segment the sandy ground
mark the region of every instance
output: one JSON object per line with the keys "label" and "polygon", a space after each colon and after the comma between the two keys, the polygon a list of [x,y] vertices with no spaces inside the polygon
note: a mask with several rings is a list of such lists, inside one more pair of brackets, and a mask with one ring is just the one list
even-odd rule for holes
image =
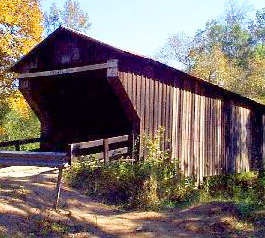
{"label": "sandy ground", "polygon": [[88,237],[175,237],[264,237],[263,230],[256,230],[254,225],[245,224],[238,220],[235,215],[233,206],[228,204],[220,204],[216,203],[206,204],[201,204],[185,209],[176,209],[159,212],[132,211],[128,212],[121,211],[114,207],[102,204],[70,188],[63,183],[60,200],[59,211],[54,211],[52,208],[54,201],[54,194],[58,171],[54,169],[33,167],[24,167],[9,167],[0,169],[0,238],[14,237],[15,238],[26,237],[30,238],[37,237],[73,237],[77,238]]}

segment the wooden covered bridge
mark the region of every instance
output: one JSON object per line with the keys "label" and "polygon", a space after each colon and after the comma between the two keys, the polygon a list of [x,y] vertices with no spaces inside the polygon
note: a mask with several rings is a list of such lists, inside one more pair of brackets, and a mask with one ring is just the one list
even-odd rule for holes
{"label": "wooden covered bridge", "polygon": [[19,87],[31,107],[40,119],[43,141],[41,145],[42,150],[51,151],[65,151],[70,143],[86,141],[122,135],[131,135],[136,137],[143,132],[153,135],[160,125],[165,129],[165,138],[162,147],[170,150],[172,158],[179,159],[182,170],[188,175],[194,175],[199,179],[207,175],[213,175],[225,172],[239,172],[262,167],[265,154],[265,106],[236,94],[148,58],[118,49],[70,29],[64,27],[60,27],[13,66],[13,71],[19,73]]}

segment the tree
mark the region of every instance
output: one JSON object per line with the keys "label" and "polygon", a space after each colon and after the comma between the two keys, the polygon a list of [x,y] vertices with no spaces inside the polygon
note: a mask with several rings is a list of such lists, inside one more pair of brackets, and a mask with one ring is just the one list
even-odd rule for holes
{"label": "tree", "polygon": [[67,0],[64,5],[63,9],[62,10],[58,9],[55,3],[52,3],[51,7],[50,8],[50,12],[45,12],[44,23],[45,29],[47,34],[53,31],[58,27],[61,25],[83,32],[87,32],[91,25],[88,14],[82,10],[78,1],[71,0]]}
{"label": "tree", "polygon": [[12,73],[8,73],[8,68],[13,64],[15,60],[19,59],[22,55],[26,53],[37,43],[41,40],[43,29],[42,24],[42,13],[40,9],[40,5],[38,0],[1,0],[0,3],[0,101],[12,94],[14,87],[12,87],[14,80],[14,76]]}
{"label": "tree", "polygon": [[256,17],[256,23],[254,29],[255,27],[255,34],[257,38],[257,39],[259,42],[263,42],[264,44],[265,38],[265,8],[262,9],[258,11],[257,10]]}
{"label": "tree", "polygon": [[195,47],[194,46],[193,38],[188,36],[183,32],[172,35],[172,36],[169,37],[166,43],[156,54],[155,58],[156,58],[163,62],[163,63],[170,64],[170,62],[178,61],[181,65],[180,67],[185,68],[188,72],[191,67],[192,63],[192,57],[190,57],[191,49]]}
{"label": "tree", "polygon": [[220,18],[211,20],[206,23],[205,28],[197,31],[193,37],[184,37],[178,33],[170,37],[167,41],[165,45],[160,51],[159,57],[163,60],[176,60],[184,65],[184,70],[207,81],[220,85],[228,89],[259,101],[265,102],[265,71],[265,8],[256,12],[256,18],[252,20],[248,18],[246,13],[247,9],[242,9],[230,2],[224,15]]}
{"label": "tree", "polygon": [[[40,8],[40,4],[38,0],[1,0],[0,3],[0,140],[14,139],[15,133],[18,139],[25,137],[34,135],[39,133],[38,121],[23,97],[19,92],[15,84],[16,75],[7,71],[11,65],[41,40],[43,29],[42,24],[43,16]],[[19,131],[17,125],[22,126]]]}
{"label": "tree", "polygon": [[50,8],[50,12],[48,13],[46,12],[44,16],[44,24],[46,33],[48,34],[48,33],[53,31],[60,26],[61,22],[60,15],[60,11],[57,7],[55,3],[53,2]]}
{"label": "tree", "polygon": [[212,49],[208,52],[203,52],[194,54],[195,62],[191,69],[190,73],[198,77],[205,79],[210,82],[223,86],[230,87],[235,80],[234,75],[236,75],[236,71],[238,71],[235,66],[228,63],[228,59],[223,52],[220,45],[216,45],[212,47]]}

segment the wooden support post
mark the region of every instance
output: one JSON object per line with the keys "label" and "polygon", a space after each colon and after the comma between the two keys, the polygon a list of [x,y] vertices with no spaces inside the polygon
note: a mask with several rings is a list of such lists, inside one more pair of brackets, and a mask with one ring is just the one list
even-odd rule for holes
{"label": "wooden support post", "polygon": [[74,144],[70,144],[70,149],[69,162],[70,167],[72,162],[72,161],[75,156],[75,155],[74,151],[75,153],[74,148]]}
{"label": "wooden support post", "polygon": [[19,143],[16,143],[15,145],[15,149],[16,151],[20,151],[20,147]]}
{"label": "wooden support post", "polygon": [[63,168],[59,168],[58,180],[57,183],[56,187],[55,200],[54,209],[57,210],[59,199],[60,195],[61,183],[63,171]]}
{"label": "wooden support post", "polygon": [[104,151],[103,152],[104,163],[107,163],[109,160],[109,156],[108,151],[109,153],[109,148],[108,139],[104,139],[103,142]]}
{"label": "wooden support post", "polygon": [[133,161],[135,158],[135,147],[134,149],[135,145],[134,134],[133,134],[131,135],[130,135],[129,139],[129,143],[128,147],[129,151],[129,155]]}

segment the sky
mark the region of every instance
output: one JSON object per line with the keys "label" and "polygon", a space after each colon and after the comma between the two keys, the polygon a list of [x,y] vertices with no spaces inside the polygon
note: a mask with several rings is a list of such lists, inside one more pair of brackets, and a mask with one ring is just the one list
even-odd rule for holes
{"label": "sky", "polygon": [[[163,46],[169,36],[178,32],[184,32],[190,35],[194,34],[198,29],[202,29],[208,20],[218,17],[224,12],[226,0],[79,0],[82,9],[88,13],[92,24],[90,30],[86,33],[91,37],[99,40],[114,46],[140,54],[152,57],[159,48]],[[265,7],[265,0],[240,0],[236,1],[242,6],[246,6],[251,9],[253,13],[258,9]],[[47,11],[54,0],[42,0],[42,7],[44,11]],[[56,0],[57,7],[62,7],[66,0]]]}

